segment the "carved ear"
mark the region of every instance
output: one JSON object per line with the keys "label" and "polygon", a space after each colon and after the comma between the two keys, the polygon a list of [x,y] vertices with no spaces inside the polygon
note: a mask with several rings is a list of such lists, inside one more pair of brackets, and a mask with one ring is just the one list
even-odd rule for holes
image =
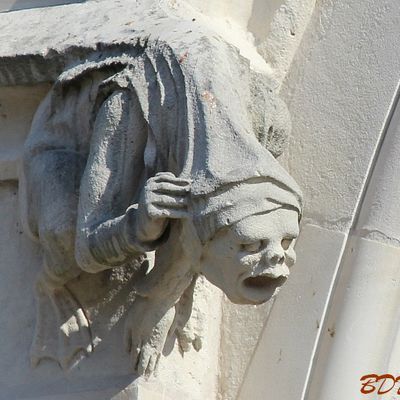
{"label": "carved ear", "polygon": [[287,139],[291,132],[291,127],[292,129],[290,114],[285,102],[277,97],[274,102],[273,106],[271,122],[268,127],[263,128],[268,131],[265,134],[265,146],[272,154],[276,158],[280,156],[283,153]]}
{"label": "carved ear", "polygon": [[[287,139],[291,132],[291,123],[290,114],[285,102],[269,87],[269,82],[265,80],[257,74],[253,74],[251,84],[251,103],[249,108],[254,132],[259,142],[276,158],[283,153]],[[263,90],[259,90],[262,82]]]}

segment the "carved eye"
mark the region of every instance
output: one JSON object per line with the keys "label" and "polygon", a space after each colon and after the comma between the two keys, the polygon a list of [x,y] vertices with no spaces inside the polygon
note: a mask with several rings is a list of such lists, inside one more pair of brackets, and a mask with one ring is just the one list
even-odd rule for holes
{"label": "carved eye", "polygon": [[293,240],[293,238],[286,238],[281,241],[281,245],[284,250],[288,250],[288,249],[290,246]]}
{"label": "carved eye", "polygon": [[254,253],[260,251],[262,247],[262,241],[257,241],[255,242],[244,244],[241,245],[241,250],[245,252],[252,253]]}

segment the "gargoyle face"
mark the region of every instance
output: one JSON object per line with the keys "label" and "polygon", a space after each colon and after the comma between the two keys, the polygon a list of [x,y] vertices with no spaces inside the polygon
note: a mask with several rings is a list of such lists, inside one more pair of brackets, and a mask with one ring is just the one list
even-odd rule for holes
{"label": "gargoyle face", "polygon": [[201,261],[201,270],[208,280],[223,290],[232,302],[240,304],[259,304],[270,300],[286,280],[289,274],[289,267],[295,263],[295,253],[293,247],[293,241],[299,234],[298,213],[290,209],[280,208],[264,214],[248,216],[232,226],[219,230],[211,241],[205,245]]}

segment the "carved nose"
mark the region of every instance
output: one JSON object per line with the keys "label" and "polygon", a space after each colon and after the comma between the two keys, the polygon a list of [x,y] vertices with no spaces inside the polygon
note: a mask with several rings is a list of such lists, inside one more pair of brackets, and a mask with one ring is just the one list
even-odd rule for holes
{"label": "carved nose", "polygon": [[285,258],[283,248],[282,250],[278,249],[271,249],[271,250],[267,252],[267,258],[270,265],[279,265],[283,264]]}

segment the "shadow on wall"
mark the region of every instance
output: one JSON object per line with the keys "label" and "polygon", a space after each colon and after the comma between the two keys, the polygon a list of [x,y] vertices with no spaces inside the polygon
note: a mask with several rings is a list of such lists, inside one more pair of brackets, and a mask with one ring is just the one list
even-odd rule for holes
{"label": "shadow on wall", "polygon": [[37,8],[55,6],[67,4],[78,3],[82,3],[87,0],[6,0],[1,2],[0,7],[0,12],[15,11],[19,10]]}
{"label": "shadow on wall", "polygon": [[252,0],[252,9],[250,17],[247,26],[247,30],[252,33],[255,39],[255,44],[258,45],[266,40],[268,34],[270,30],[270,26],[275,13],[284,3],[282,0],[272,0],[268,1],[262,0]]}
{"label": "shadow on wall", "polygon": [[270,26],[276,11],[287,3],[287,0],[219,0],[215,2],[200,0],[184,0],[189,4],[202,13],[211,17],[232,21],[245,31],[251,32],[255,39],[255,44],[258,45],[266,40],[270,30]]}

